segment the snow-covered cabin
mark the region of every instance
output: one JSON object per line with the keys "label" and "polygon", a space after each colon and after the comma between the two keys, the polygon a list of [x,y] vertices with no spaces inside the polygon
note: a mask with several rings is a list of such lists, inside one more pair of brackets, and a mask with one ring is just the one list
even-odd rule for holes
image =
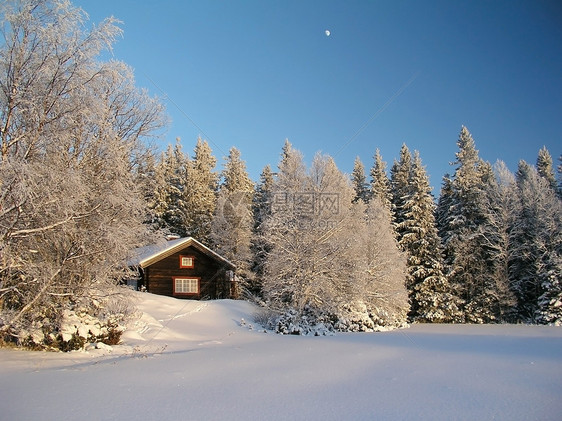
{"label": "snow-covered cabin", "polygon": [[130,265],[139,268],[139,276],[138,287],[144,287],[150,293],[188,299],[206,299],[237,298],[237,290],[235,280],[235,265],[192,237],[178,238],[137,249]]}

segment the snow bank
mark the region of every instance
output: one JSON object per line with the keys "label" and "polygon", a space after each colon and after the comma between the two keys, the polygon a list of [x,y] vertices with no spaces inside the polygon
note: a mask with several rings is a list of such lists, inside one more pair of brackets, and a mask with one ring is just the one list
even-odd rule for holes
{"label": "snow bank", "polygon": [[496,419],[501,420],[558,420],[562,411],[562,327],[508,325],[413,325],[410,329],[376,333],[348,333],[325,337],[283,336],[265,332],[253,323],[254,305],[240,301],[187,301],[138,293],[138,307],[143,311],[123,335],[124,345],[85,352],[53,353],[0,350],[0,419],[13,420],[42,419],[72,420],[84,418],[95,420],[218,420],[222,419],[321,420],[395,420],[399,419],[452,420]]}

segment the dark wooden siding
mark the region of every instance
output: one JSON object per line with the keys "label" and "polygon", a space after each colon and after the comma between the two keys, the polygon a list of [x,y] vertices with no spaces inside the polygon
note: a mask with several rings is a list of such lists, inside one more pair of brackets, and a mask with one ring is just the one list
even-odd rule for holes
{"label": "dark wooden siding", "polygon": [[[207,299],[230,298],[230,282],[227,278],[226,273],[227,268],[198,250],[194,246],[190,246],[153,264],[146,268],[144,272],[145,284],[148,291],[155,294],[170,296],[174,296],[173,291],[173,277],[196,277],[200,278],[200,293],[196,295],[177,295],[176,298],[199,299]],[[180,255],[185,256],[193,256],[195,260],[193,268],[180,268]]]}

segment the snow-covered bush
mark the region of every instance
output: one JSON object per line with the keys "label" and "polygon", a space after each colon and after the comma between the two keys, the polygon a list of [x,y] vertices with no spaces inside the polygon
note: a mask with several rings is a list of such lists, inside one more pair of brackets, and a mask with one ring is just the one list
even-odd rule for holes
{"label": "snow-covered bush", "polygon": [[259,324],[279,334],[285,334],[312,336],[320,336],[333,335],[337,332],[368,332],[385,331],[400,328],[407,327],[405,312],[397,316],[383,309],[369,308],[365,303],[350,303],[337,312],[327,312],[307,306],[300,312],[293,308],[288,308],[280,313],[272,310],[265,310],[255,315],[254,320]]}
{"label": "snow-covered bush", "polygon": [[109,296],[100,295],[95,299],[90,298],[66,303],[56,310],[46,307],[34,314],[34,318],[30,320],[23,320],[0,338],[0,343],[10,343],[30,349],[54,350],[69,351],[81,349],[90,344],[96,344],[115,345],[119,343],[126,321],[131,318],[135,310],[134,305],[123,295],[129,291],[124,288],[117,288]]}

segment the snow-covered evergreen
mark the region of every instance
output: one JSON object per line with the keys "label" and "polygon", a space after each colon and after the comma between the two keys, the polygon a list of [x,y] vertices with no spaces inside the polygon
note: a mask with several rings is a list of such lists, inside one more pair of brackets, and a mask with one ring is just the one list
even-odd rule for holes
{"label": "snow-covered evergreen", "polygon": [[153,212],[155,221],[158,228],[182,236],[186,236],[186,219],[187,217],[183,197],[186,186],[187,170],[189,163],[189,158],[183,152],[179,137],[174,147],[169,144],[166,151],[161,155],[161,159],[154,172],[153,187],[153,200],[148,203]]}
{"label": "snow-covered evergreen", "polygon": [[370,171],[371,182],[370,183],[371,197],[378,199],[380,203],[388,209],[391,209],[392,195],[390,191],[390,184],[386,170],[386,164],[383,160],[381,155],[379,149],[376,149],[373,166]]}
{"label": "snow-covered evergreen", "polygon": [[510,270],[511,278],[518,300],[519,316],[522,320],[561,324],[562,320],[562,293],[560,282],[562,271],[562,204],[553,191],[549,182],[534,167],[521,160],[516,176],[519,204],[511,233],[513,248],[511,253]]}
{"label": "snow-covered evergreen", "polygon": [[186,234],[191,236],[204,243],[210,242],[211,225],[217,202],[218,181],[219,177],[215,170],[216,160],[207,141],[198,138],[194,151],[194,157],[186,167],[186,175],[185,188],[182,196],[182,200],[186,216],[185,227]]}
{"label": "snow-covered evergreen", "polygon": [[264,223],[271,214],[271,210],[273,198],[274,180],[274,176],[269,164],[264,167],[261,174],[259,182],[255,186],[254,198],[252,207],[254,222],[251,248],[253,259],[251,268],[254,275],[249,287],[250,292],[254,295],[261,296],[265,262],[268,254],[271,249],[268,238],[265,234]]}
{"label": "snow-covered evergreen", "polygon": [[366,178],[364,166],[359,157],[357,156],[354,163],[354,167],[351,175],[351,179],[354,187],[355,195],[353,202],[356,202],[360,200],[366,203],[369,201],[370,195],[369,187],[366,181]]}
{"label": "snow-covered evergreen", "polygon": [[237,269],[237,275],[242,279],[248,281],[251,277],[250,267],[251,263],[251,253],[250,249],[253,224],[252,206],[254,189],[254,185],[247,173],[245,163],[241,158],[240,150],[232,147],[227,158],[222,175],[224,181],[220,187],[216,209],[212,221],[210,238],[217,251],[236,265]]}
{"label": "snow-covered evergreen", "polygon": [[459,310],[456,297],[452,294],[448,281],[444,273],[444,268],[441,243],[436,226],[434,212],[435,206],[428,177],[417,150],[414,155],[409,181],[410,191],[403,203],[403,215],[404,219],[398,227],[400,234],[399,244],[408,254],[408,274],[406,283],[409,295],[411,308],[409,316],[412,320],[422,322],[451,322],[459,319]]}
{"label": "snow-covered evergreen", "polygon": [[539,151],[536,164],[536,168],[538,173],[541,177],[545,179],[554,192],[558,191],[557,190],[557,184],[555,172],[553,164],[553,159],[546,147],[542,147]]}
{"label": "snow-covered evergreen", "polygon": [[476,323],[499,321],[504,312],[505,284],[503,278],[499,279],[496,265],[503,267],[497,260],[498,251],[503,254],[504,226],[498,226],[491,216],[491,208],[496,205],[490,199],[491,184],[495,183],[491,166],[480,159],[473,139],[467,128],[463,126],[457,143],[459,150],[456,154],[456,169],[453,177],[442,192],[446,195],[440,203],[438,216],[445,252],[445,261],[447,269],[447,275],[453,291],[462,301],[465,321]]}

